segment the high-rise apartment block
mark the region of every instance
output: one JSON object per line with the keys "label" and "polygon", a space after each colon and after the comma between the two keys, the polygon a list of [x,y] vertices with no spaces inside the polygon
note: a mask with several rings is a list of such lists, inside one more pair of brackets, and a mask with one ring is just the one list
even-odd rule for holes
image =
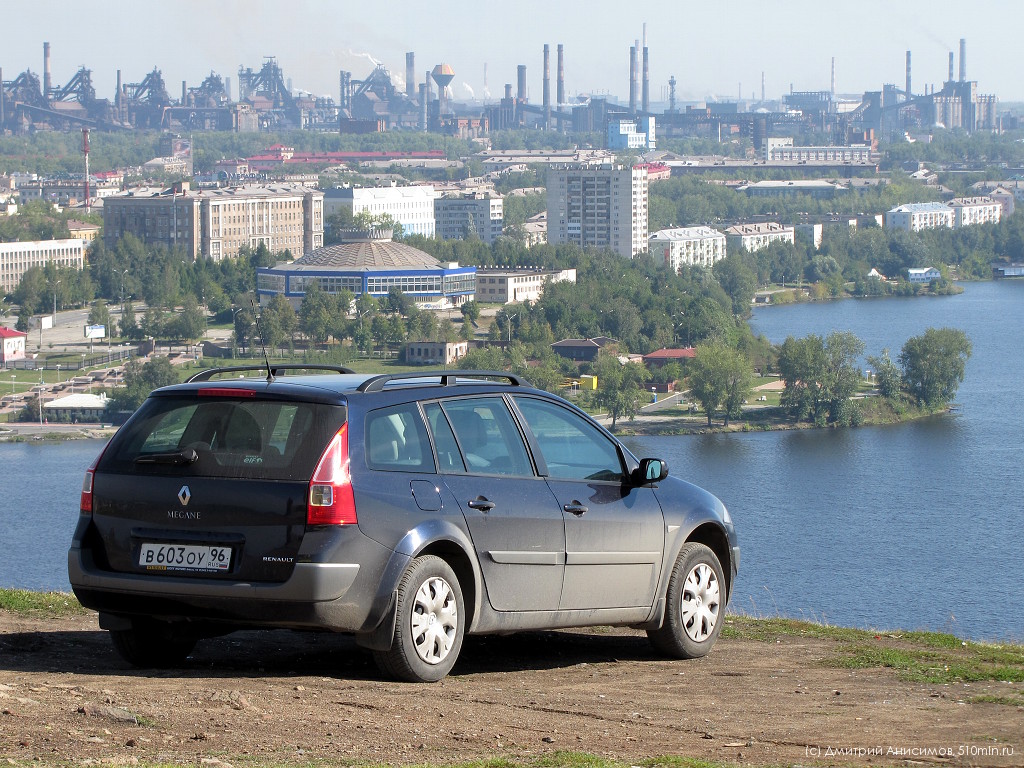
{"label": "high-rise apartment block", "polygon": [[574,243],[582,247],[609,248],[627,259],[648,251],[648,179],[646,167],[638,166],[631,167],[609,163],[575,163],[554,165],[548,170],[547,189],[547,208],[548,242],[552,244]]}
{"label": "high-rise apartment block", "polygon": [[329,189],[325,194],[326,216],[332,216],[344,207],[349,209],[353,217],[365,213],[375,216],[390,215],[394,221],[401,225],[404,235],[419,235],[430,238],[435,237],[435,214],[434,210],[436,191],[432,185],[414,185],[402,186],[395,185],[382,187],[348,187]]}
{"label": "high-rise apartment block", "polygon": [[437,237],[441,239],[467,239],[475,234],[479,239],[488,244],[493,244],[503,231],[504,220],[503,207],[503,198],[496,193],[471,192],[446,194],[434,200],[435,230]]}

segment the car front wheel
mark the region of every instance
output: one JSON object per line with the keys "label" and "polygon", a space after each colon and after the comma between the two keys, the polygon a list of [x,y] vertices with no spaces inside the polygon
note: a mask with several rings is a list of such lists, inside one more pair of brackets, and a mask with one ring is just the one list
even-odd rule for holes
{"label": "car front wheel", "polygon": [[721,630],[726,604],[726,586],[722,566],[711,548],[691,541],[682,547],[671,574],[667,590],[666,614],[661,628],[647,632],[654,647],[669,656],[686,659],[704,656],[710,651]]}
{"label": "car front wheel", "polygon": [[455,573],[445,561],[435,556],[423,556],[413,560],[399,583],[398,590],[396,627],[391,650],[374,652],[375,660],[383,672],[399,679],[414,682],[436,682],[447,675],[457,659],[463,641],[465,612],[462,591]]}

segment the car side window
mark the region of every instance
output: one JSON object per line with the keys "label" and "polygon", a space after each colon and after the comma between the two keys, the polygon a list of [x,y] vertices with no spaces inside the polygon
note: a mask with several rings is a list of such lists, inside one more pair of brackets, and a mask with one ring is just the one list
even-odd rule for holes
{"label": "car side window", "polygon": [[550,478],[577,480],[624,481],[625,473],[620,452],[614,442],[579,415],[556,404],[535,398],[515,397],[515,402],[533,434],[540,452],[545,461]]}
{"label": "car side window", "polygon": [[365,454],[367,467],[378,470],[435,472],[425,427],[415,402],[372,411],[366,415],[365,442]]}
{"label": "car side window", "polygon": [[520,433],[503,399],[499,397],[479,397],[454,399],[443,402],[442,407],[455,434],[465,467],[468,473],[515,476],[533,476],[532,466]]}
{"label": "car side window", "polygon": [[450,425],[439,404],[435,402],[423,405],[429,427],[434,439],[439,471],[443,473],[465,473],[466,469],[454,434]]}

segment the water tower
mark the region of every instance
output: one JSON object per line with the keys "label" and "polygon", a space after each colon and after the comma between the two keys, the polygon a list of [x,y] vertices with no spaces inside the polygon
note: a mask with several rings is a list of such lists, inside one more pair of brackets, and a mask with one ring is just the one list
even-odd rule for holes
{"label": "water tower", "polygon": [[431,76],[438,87],[439,93],[439,115],[443,115],[448,112],[447,103],[447,87],[451,82],[455,75],[454,71],[450,65],[446,64],[438,64],[432,69]]}

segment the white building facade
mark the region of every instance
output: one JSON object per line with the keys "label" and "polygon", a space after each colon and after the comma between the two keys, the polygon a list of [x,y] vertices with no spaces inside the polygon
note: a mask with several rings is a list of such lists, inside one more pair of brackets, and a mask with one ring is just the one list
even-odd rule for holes
{"label": "white building facade", "polygon": [[354,217],[364,212],[376,216],[387,214],[400,224],[405,235],[419,235],[432,238],[436,232],[435,209],[436,192],[433,185],[413,185],[409,186],[338,188],[325,191],[325,215],[329,217],[339,212],[342,207],[347,207]]}
{"label": "white building facade", "polygon": [[795,243],[795,232],[794,227],[788,226],[773,222],[737,225],[725,229],[725,233],[729,251],[742,250],[753,252],[765,247],[774,242],[782,242],[791,244]]}
{"label": "white building facade", "polygon": [[715,262],[725,258],[727,254],[727,239],[725,234],[706,226],[675,228],[660,230],[650,236],[650,250],[655,259],[664,258],[664,263],[677,273],[682,265],[712,266]]}
{"label": "white building facade", "polygon": [[476,301],[505,304],[515,302],[534,302],[539,299],[548,283],[565,281],[575,283],[577,274],[576,269],[554,270],[514,270],[476,269]]}
{"label": "white building facade", "polygon": [[42,267],[51,262],[58,267],[68,267],[80,270],[84,268],[85,246],[80,238],[54,240],[0,243],[0,293],[10,293],[16,289],[26,271],[32,267]]}
{"label": "white building facade", "polygon": [[547,198],[548,243],[553,244],[574,243],[582,247],[608,248],[628,259],[647,251],[648,245],[648,180],[646,167],[631,167],[610,163],[578,163],[552,166],[548,171]]}
{"label": "white building facade", "polygon": [[884,224],[885,228],[901,229],[916,232],[924,229],[945,227],[950,228],[954,227],[955,215],[953,209],[943,203],[933,202],[913,203],[899,206],[885,213]]}
{"label": "white building facade", "polygon": [[502,235],[504,225],[503,208],[503,198],[497,193],[476,193],[451,194],[438,197],[434,200],[435,234],[441,239],[466,239],[473,232],[485,243],[492,244]]}
{"label": "white building facade", "polygon": [[949,202],[949,206],[954,212],[954,227],[958,228],[978,224],[999,223],[1002,213],[1003,205],[998,201],[986,196],[979,197],[955,198]]}

